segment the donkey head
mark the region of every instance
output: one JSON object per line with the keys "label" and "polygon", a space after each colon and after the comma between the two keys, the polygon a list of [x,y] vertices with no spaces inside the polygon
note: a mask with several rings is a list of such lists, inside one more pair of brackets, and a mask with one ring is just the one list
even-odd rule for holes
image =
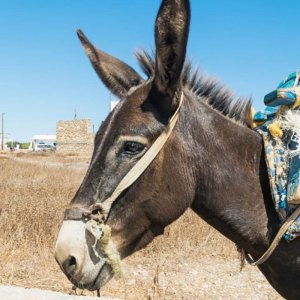
{"label": "donkey head", "polygon": [[[190,19],[190,6],[188,0],[164,0],[159,10],[155,25],[156,56],[154,65],[149,67],[154,69],[152,78],[145,80],[134,70],[123,62],[94,47],[80,30],[78,35],[97,74],[110,91],[122,99],[102,124],[95,138],[95,148],[89,168],[84,180],[69,207],[76,208],[87,208],[96,202],[101,203],[111,195],[120,181],[139,160],[165,128],[170,118],[178,106],[181,93],[181,73],[185,59]],[[163,233],[164,227],[180,216],[189,205],[193,196],[181,185],[184,176],[188,176],[187,171],[181,176],[179,160],[182,160],[179,143],[181,139],[179,126],[177,126],[167,143],[156,158],[134,184],[122,193],[114,203],[108,215],[107,224],[111,227],[112,239],[122,258],[147,245],[157,235]],[[84,221],[65,220],[59,234],[55,251],[55,257],[62,270],[73,283],[79,287],[95,290],[104,285],[113,274],[112,270],[100,248],[96,249],[99,256],[94,253],[95,240],[87,233]]]}

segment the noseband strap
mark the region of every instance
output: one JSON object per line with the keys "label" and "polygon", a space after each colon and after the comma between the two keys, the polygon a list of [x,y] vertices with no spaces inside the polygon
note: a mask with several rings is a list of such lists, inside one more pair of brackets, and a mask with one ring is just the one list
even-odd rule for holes
{"label": "noseband strap", "polygon": [[94,220],[98,222],[99,223],[104,223],[103,207],[101,203],[96,203],[92,205],[87,209],[82,207],[71,207],[65,210],[64,215],[64,220],[80,220],[85,221]]}
{"label": "noseband strap", "polygon": [[75,207],[70,207],[72,208],[67,208],[64,212],[64,220],[81,220],[83,219],[83,215],[84,211],[83,208]]}
{"label": "noseband strap", "polygon": [[[74,207],[69,208],[65,211],[64,220],[73,220],[96,219],[93,217],[97,217],[97,221],[101,223],[105,222],[109,213],[113,203],[118,198],[120,194],[134,183],[146,169],[156,157],[165,144],[173,130],[176,124],[183,101],[183,93],[182,91],[179,104],[174,114],[171,118],[167,126],[164,130],[151,146],[141,158],[130,170],[120,182],[113,192],[111,196],[104,201],[100,203],[93,204],[88,210],[81,208]],[[102,208],[95,209],[94,206],[99,204]]]}

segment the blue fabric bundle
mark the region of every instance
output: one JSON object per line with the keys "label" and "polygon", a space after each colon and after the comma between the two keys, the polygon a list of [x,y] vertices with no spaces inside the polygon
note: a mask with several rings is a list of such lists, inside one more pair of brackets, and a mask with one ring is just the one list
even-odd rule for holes
{"label": "blue fabric bundle", "polygon": [[[265,104],[268,106],[264,112],[259,112],[255,114],[253,120],[259,125],[256,129],[263,137],[270,184],[275,207],[282,223],[293,212],[300,203],[300,105],[299,101],[300,97],[300,74],[298,71],[291,74],[279,84],[278,89],[270,93],[265,96]],[[300,235],[300,216],[290,227],[285,235],[285,239],[289,241]]]}
{"label": "blue fabric bundle", "polygon": [[277,89],[266,95],[264,99],[265,105],[274,107],[275,106],[279,106],[284,105],[291,106],[296,102],[297,98],[297,93],[295,89],[295,87],[299,87],[300,86],[299,75],[300,75],[299,71],[298,71],[291,74],[285,79],[281,81],[277,88]]}
{"label": "blue fabric bundle", "polygon": [[278,110],[278,106],[277,108],[273,107],[266,107],[264,111],[264,112],[259,111],[255,113],[253,117],[253,121],[256,123],[263,123],[269,120],[271,120],[275,117]]}

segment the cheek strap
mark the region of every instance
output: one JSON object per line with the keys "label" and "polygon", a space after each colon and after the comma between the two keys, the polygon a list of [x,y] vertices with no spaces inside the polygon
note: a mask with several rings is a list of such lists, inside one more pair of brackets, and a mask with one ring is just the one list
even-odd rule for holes
{"label": "cheek strap", "polygon": [[[103,202],[94,204],[87,210],[78,207],[74,207],[66,209],[64,217],[64,220],[85,220],[93,219],[101,223],[105,223],[106,219],[115,200],[119,197],[121,193],[133,184],[141,175],[147,168],[156,157],[165,144],[173,130],[175,126],[179,116],[180,109],[182,105],[183,101],[183,93],[182,91],[179,104],[174,114],[171,118],[167,126],[164,130],[158,137],[151,146],[140,159],[129,171],[123,178],[115,189],[111,196],[104,201]],[[95,206],[99,206],[96,209]]]}
{"label": "cheek strap", "polygon": [[141,158],[130,170],[120,182],[116,188],[111,196],[101,203],[103,208],[103,213],[106,219],[110,211],[112,205],[122,192],[132,185],[141,175],[147,168],[156,157],[165,144],[173,130],[175,126],[179,116],[179,112],[183,102],[183,93],[182,91],[179,104],[174,114],[170,120],[169,123],[165,129]]}

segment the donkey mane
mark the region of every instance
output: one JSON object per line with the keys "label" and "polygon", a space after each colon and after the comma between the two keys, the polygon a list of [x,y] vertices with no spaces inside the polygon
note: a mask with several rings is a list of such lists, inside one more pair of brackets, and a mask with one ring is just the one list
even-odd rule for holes
{"label": "donkey mane", "polygon": [[[200,101],[204,101],[216,110],[225,116],[246,126],[252,128],[252,121],[251,114],[252,102],[251,98],[246,99],[241,97],[235,98],[232,92],[221,84],[216,78],[208,77],[202,74],[199,74],[199,67],[193,68],[192,62],[188,60],[185,63],[181,76],[182,85],[187,88],[193,93],[195,94]],[[155,63],[153,57],[146,50],[139,50],[136,54],[137,61],[143,72],[149,79],[153,77],[155,73]]]}

